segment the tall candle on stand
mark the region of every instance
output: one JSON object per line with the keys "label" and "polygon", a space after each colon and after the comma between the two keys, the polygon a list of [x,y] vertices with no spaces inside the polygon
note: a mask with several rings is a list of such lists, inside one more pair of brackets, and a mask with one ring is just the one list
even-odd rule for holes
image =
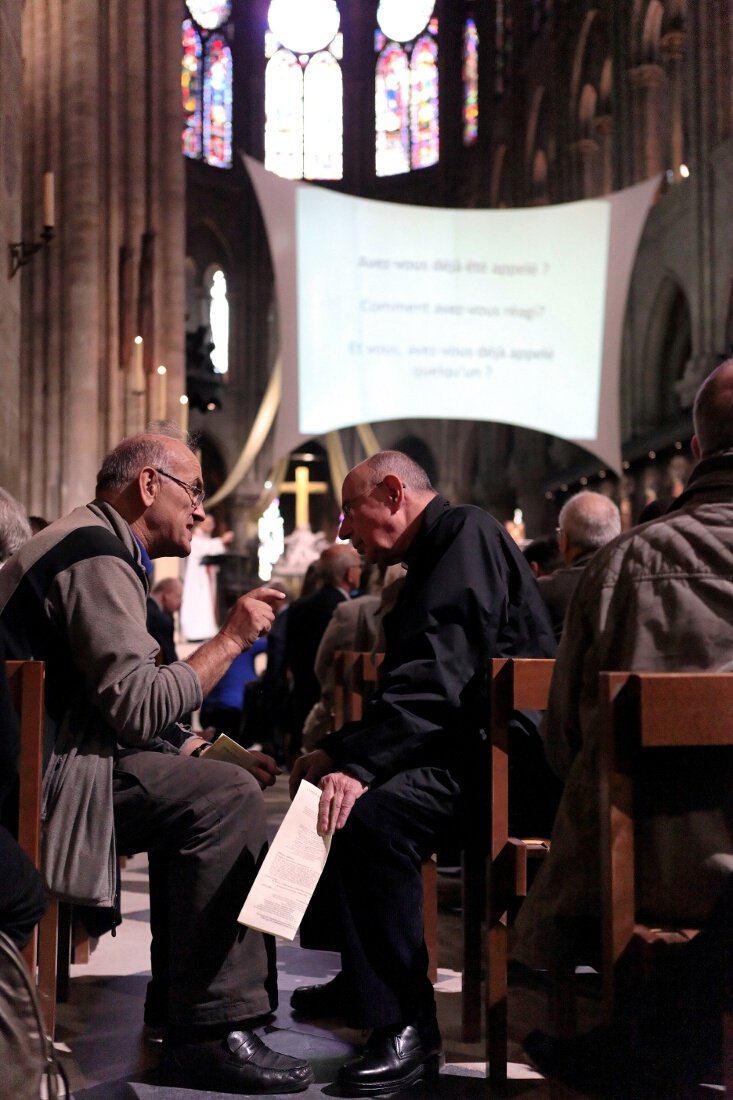
{"label": "tall candle on stand", "polygon": [[189,416],[189,400],[186,394],[180,396],[179,400],[180,404],[180,427],[183,432],[188,432]]}
{"label": "tall candle on stand", "polygon": [[163,420],[166,418],[167,404],[167,371],[165,366],[161,364],[157,367],[158,381],[158,407],[159,419]]}
{"label": "tall candle on stand", "polygon": [[143,351],[143,338],[138,335],[134,339],[133,359],[132,382],[132,391],[139,394],[144,392]]}
{"label": "tall candle on stand", "polygon": [[49,171],[44,173],[43,180],[43,215],[45,228],[53,228],[55,224],[54,174]]}

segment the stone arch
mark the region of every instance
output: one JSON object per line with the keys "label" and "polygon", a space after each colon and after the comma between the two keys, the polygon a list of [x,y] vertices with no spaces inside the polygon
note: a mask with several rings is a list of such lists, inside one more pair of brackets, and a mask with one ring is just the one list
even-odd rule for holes
{"label": "stone arch", "polygon": [[660,48],[665,11],[661,0],[650,0],[643,23],[641,42],[641,55],[643,63],[658,63],[660,59]]}
{"label": "stone arch", "polygon": [[692,319],[689,301],[681,284],[670,275],[666,275],[660,283],[649,312],[649,323],[644,341],[639,407],[634,418],[651,427],[660,428],[679,420],[681,413],[680,384],[692,352]]}

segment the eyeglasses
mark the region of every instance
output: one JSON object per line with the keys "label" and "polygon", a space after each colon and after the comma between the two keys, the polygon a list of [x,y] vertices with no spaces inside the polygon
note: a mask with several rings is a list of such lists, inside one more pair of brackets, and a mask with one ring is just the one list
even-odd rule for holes
{"label": "eyeglasses", "polygon": [[366,496],[373,490],[384,484],[381,480],[380,482],[370,486],[347,502],[342,502],[342,512],[345,519],[350,522],[353,517],[353,508],[357,501]]}
{"label": "eyeglasses", "polygon": [[153,467],[157,472],[168,478],[187,490],[190,496],[192,507],[199,507],[205,498],[205,490],[200,486],[187,483],[164,470],[157,467]]}

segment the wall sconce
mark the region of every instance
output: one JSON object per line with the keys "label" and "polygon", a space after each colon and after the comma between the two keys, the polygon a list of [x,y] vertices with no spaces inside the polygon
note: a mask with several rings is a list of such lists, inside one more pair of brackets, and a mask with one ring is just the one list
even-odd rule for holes
{"label": "wall sconce", "polygon": [[45,172],[43,179],[43,206],[44,226],[40,235],[40,240],[34,242],[24,241],[9,243],[9,278],[13,278],[19,269],[28,263],[33,256],[53,239],[55,235],[54,228],[55,221],[54,210],[54,176],[52,172]]}

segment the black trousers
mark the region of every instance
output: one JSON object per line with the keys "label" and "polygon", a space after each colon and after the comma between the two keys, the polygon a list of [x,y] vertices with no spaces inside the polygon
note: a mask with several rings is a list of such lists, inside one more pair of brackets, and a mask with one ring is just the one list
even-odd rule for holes
{"label": "black trousers", "polygon": [[0,826],[0,930],[6,933],[18,947],[24,946],[29,940],[35,926],[43,915],[46,905],[42,877],[10,833]]}
{"label": "black trousers", "polygon": [[117,844],[120,854],[149,853],[152,983],[145,1015],[148,1022],[182,1028],[239,1023],[269,1012],[277,1003],[273,944],[269,938],[237,923],[237,917],[267,847],[264,801],[258,784],[249,773],[232,764],[141,750],[123,756],[114,767],[114,807]]}
{"label": "black trousers", "polygon": [[342,971],[355,1017],[365,1028],[407,1022],[434,1011],[434,993],[427,974],[428,960],[423,933],[422,884],[421,864],[455,828],[461,812],[460,787],[447,771],[427,767],[402,772],[381,785],[373,786],[358,799],[344,828],[334,835],[326,867],[301,930],[302,946],[337,946],[342,952]]}

